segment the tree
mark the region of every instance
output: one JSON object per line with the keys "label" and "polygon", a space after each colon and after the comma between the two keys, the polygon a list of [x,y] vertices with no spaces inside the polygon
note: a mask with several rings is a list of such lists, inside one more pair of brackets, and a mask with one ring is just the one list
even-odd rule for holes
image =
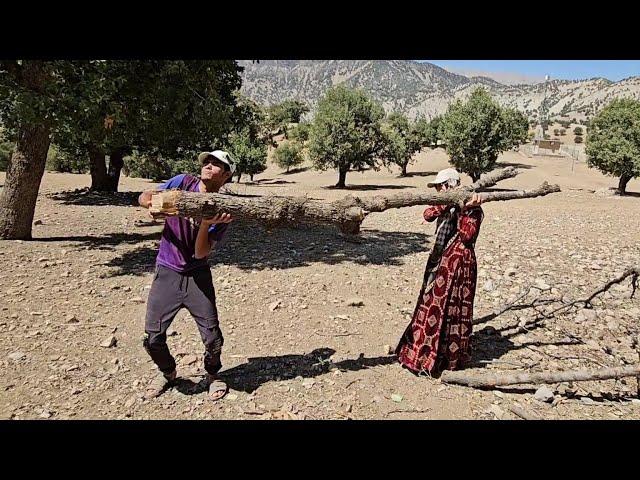
{"label": "tree", "polygon": [[553,132],[554,136],[559,136],[560,134],[560,130],[558,129],[554,129]]}
{"label": "tree", "polygon": [[459,100],[449,106],[447,113],[443,117],[440,131],[450,157],[450,163],[461,171],[470,175],[474,181],[478,180],[481,174],[494,168],[499,154],[527,141],[528,123],[526,117],[519,111],[508,108],[503,108],[493,101],[487,91],[482,88],[477,88],[472,93],[468,101],[464,103]]}
{"label": "tree", "polygon": [[581,136],[576,136],[574,140],[574,143],[579,144],[583,143],[583,137]]}
{"label": "tree", "polygon": [[230,129],[235,100],[234,91],[240,87],[239,67],[232,61],[164,61],[111,60],[107,61],[76,61],[62,63],[61,74],[65,80],[65,94],[58,103],[58,115],[62,120],[54,133],[55,141],[65,153],[89,159],[93,190],[116,191],[125,156],[134,152],[153,158],[161,156],[178,160],[194,156],[197,152],[225,143]]}
{"label": "tree", "polygon": [[302,145],[309,139],[310,125],[309,123],[300,123],[288,131],[288,139],[295,141]]}
{"label": "tree", "polygon": [[410,123],[406,116],[400,113],[394,112],[389,115],[384,123],[382,131],[385,137],[384,148],[382,155],[385,164],[393,164],[398,165],[401,169],[401,177],[407,176],[407,166],[412,160],[413,155],[421,150],[424,145],[430,145],[432,131],[429,130],[429,124],[423,118],[414,123]]}
{"label": "tree", "polygon": [[588,166],[597,168],[603,173],[619,177],[618,192],[625,195],[627,183],[633,178],[640,176],[640,102],[632,99],[615,99],[600,111],[591,121],[591,126],[587,140],[585,150]]}
{"label": "tree", "polygon": [[574,128],[574,134],[578,136],[579,136],[583,134],[583,130],[580,126]]}
{"label": "tree", "polygon": [[431,147],[436,148],[438,145],[439,133],[442,117],[440,116],[435,116],[429,121],[428,121],[422,117],[417,119],[413,127],[413,130],[417,136],[422,147]]}
{"label": "tree", "polygon": [[566,135],[566,130],[565,128],[561,128],[559,132],[560,134],[560,136],[562,136]]}
{"label": "tree", "polygon": [[30,239],[34,212],[39,188],[44,172],[52,127],[55,122],[54,113],[57,82],[53,74],[55,62],[50,62],[35,60],[23,61],[0,61],[0,122],[3,126],[3,135],[4,139],[15,143],[7,170],[6,180],[0,196],[0,239]]}
{"label": "tree", "polygon": [[268,125],[267,116],[263,108],[255,102],[244,95],[237,94],[232,131],[229,137],[229,150],[237,163],[235,175],[240,183],[242,174],[249,174],[252,181],[254,175],[263,172],[267,167],[267,146],[271,141]]}
{"label": "tree", "polygon": [[347,172],[354,168],[359,169],[367,166],[376,167],[379,155],[385,145],[380,122],[384,115],[383,107],[367,96],[363,91],[351,89],[345,86],[340,85],[328,90],[323,98],[319,101],[316,114],[310,130],[308,150],[310,158],[318,170],[337,169],[340,174],[336,188],[344,188]]}
{"label": "tree", "polygon": [[309,111],[308,106],[303,102],[299,100],[286,100],[278,104],[272,106],[267,109],[269,127],[275,131],[284,131],[286,137],[288,133],[287,130],[287,126],[291,123],[299,123],[302,116]]}
{"label": "tree", "polygon": [[297,166],[303,163],[304,159],[302,155],[302,149],[301,145],[293,141],[285,141],[277,147],[274,153],[274,162],[281,168],[285,168],[288,173],[290,168],[291,167]]}

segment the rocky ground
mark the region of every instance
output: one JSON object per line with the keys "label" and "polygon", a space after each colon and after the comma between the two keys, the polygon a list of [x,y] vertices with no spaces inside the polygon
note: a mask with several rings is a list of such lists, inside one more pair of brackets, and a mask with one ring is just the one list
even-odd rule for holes
{"label": "rocky ground", "polygon": [[[141,346],[145,306],[162,224],[151,222],[142,209],[130,206],[131,193],[154,185],[147,180],[123,178],[119,195],[107,197],[72,191],[90,185],[88,175],[46,173],[36,209],[33,241],[0,241],[0,417],[10,419],[148,419],[515,419],[514,405],[541,419],[640,418],[636,379],[568,383],[510,387],[487,391],[445,384],[436,379],[415,377],[398,366],[389,354],[411,317],[434,229],[421,220],[422,206],[369,215],[357,240],[344,238],[332,229],[268,230],[236,221],[211,260],[225,345],[223,372],[231,391],[223,401],[209,402],[202,384],[202,347],[195,323],[185,310],[179,313],[170,331],[169,344],[178,361],[179,384],[155,400],[143,401],[142,394],[155,369]],[[546,180],[560,185],[563,191],[544,198],[488,203],[477,246],[479,269],[476,317],[484,317],[533,287],[521,303],[547,297],[581,298],[640,260],[640,180],[629,182],[630,197],[608,196],[605,190],[617,181],[566,159],[535,157],[509,151],[499,161],[520,167],[521,175],[500,183],[501,188],[531,188]],[[639,335],[640,294],[632,299],[629,279],[597,298],[592,309],[572,310],[527,330],[517,327],[538,315],[534,309],[510,310],[474,328],[472,369],[529,372],[624,365],[640,362],[632,340]],[[446,153],[438,150],[421,154],[404,180],[394,171],[349,173],[348,192],[326,188],[337,180],[337,173],[305,170],[287,174],[272,166],[251,184],[232,185],[233,192],[256,194],[304,194],[329,201],[349,193],[362,196],[418,191],[436,171],[447,166]]]}

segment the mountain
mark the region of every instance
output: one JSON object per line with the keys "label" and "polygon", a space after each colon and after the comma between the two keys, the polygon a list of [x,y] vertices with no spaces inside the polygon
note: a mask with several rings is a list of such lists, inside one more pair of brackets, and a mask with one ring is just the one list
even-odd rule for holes
{"label": "mountain", "polygon": [[517,108],[530,116],[539,111],[547,89],[547,103],[550,115],[556,117],[563,116],[580,120],[591,116],[612,99],[618,97],[631,97],[640,100],[640,77],[633,77],[614,82],[601,78],[582,80],[554,80],[546,83],[508,85],[484,76],[466,76],[450,72],[431,63],[398,60],[262,60],[258,62],[246,61],[237,61],[244,68],[242,92],[259,103],[269,105],[288,99],[299,99],[308,103],[313,110],[318,100],[328,88],[343,83],[351,87],[362,88],[382,104],[386,111],[400,111],[412,118],[422,115],[429,118],[446,111],[448,105],[453,101],[466,98],[475,87],[482,86],[488,90],[500,104]]}

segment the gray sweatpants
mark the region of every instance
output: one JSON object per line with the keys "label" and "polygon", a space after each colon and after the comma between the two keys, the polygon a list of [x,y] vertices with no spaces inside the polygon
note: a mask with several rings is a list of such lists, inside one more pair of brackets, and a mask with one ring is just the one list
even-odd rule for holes
{"label": "gray sweatpants", "polygon": [[209,266],[185,273],[179,273],[163,266],[157,266],[155,275],[148,298],[145,325],[144,347],[160,370],[166,374],[171,373],[176,367],[175,361],[169,351],[166,341],[166,332],[180,309],[185,307],[196,321],[205,348],[204,359],[204,369],[211,374],[217,373],[221,367],[220,355],[224,340],[219,325],[211,272]]}

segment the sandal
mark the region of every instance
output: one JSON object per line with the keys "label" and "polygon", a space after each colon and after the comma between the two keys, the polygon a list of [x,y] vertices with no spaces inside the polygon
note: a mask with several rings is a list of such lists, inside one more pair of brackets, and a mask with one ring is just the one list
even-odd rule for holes
{"label": "sandal", "polygon": [[222,399],[228,392],[228,388],[227,384],[220,379],[220,377],[208,374],[207,376],[208,388],[208,396],[211,401],[216,401]]}

